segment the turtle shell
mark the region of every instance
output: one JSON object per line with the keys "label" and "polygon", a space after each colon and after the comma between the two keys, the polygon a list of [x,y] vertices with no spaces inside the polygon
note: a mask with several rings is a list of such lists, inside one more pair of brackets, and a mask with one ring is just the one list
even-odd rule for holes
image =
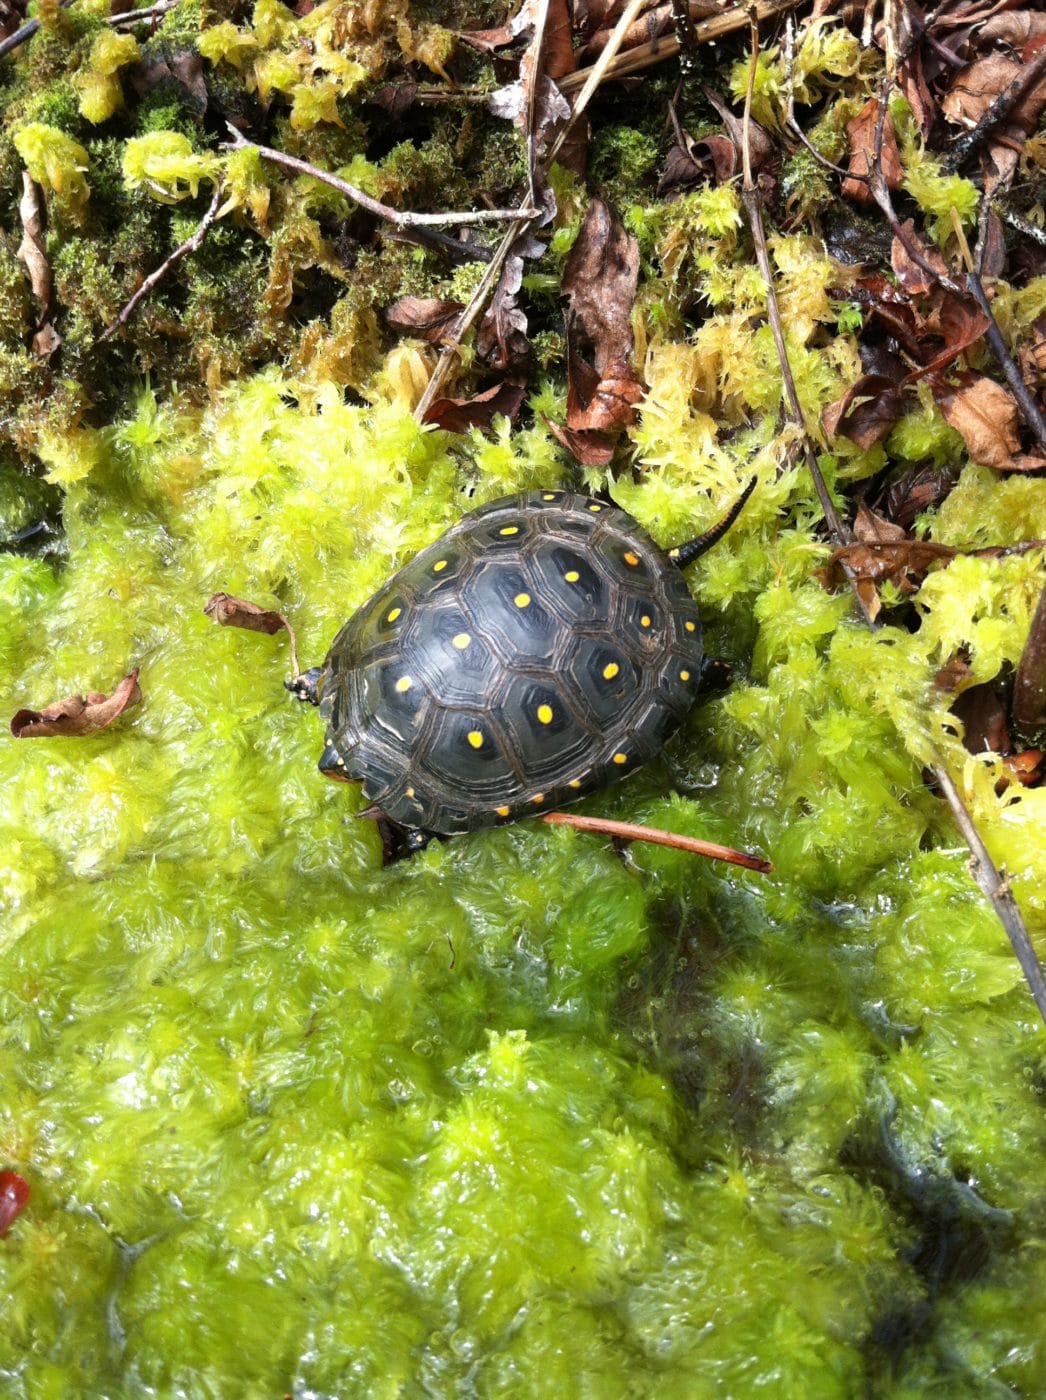
{"label": "turtle shell", "polygon": [[333,642],[319,681],[320,706],[340,773],[362,782],[365,797],[399,824],[443,835],[510,822],[569,804],[630,773],[657,753],[693,705],[702,665],[701,620],[681,572],[630,515],[602,501],[558,491],[536,491],[495,501],[466,515],[396,574],[350,618]]}

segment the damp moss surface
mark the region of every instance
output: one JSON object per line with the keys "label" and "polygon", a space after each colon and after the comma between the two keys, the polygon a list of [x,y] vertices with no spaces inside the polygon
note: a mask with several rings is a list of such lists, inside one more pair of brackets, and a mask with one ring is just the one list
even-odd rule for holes
{"label": "damp moss surface", "polygon": [[[9,714],[140,675],[142,702],[92,737],[0,742],[0,1166],[26,1178],[32,1197],[0,1243],[2,1400],[565,1396],[667,1400],[1040,1397],[1046,1393],[1046,1037],[1001,926],[970,877],[967,849],[924,775],[933,761],[948,766],[1046,957],[1046,788],[1001,787],[1001,758],[968,754],[934,673],[961,654],[972,682],[992,682],[1018,665],[1043,583],[1043,551],[956,559],[928,575],[911,605],[888,583],[875,632],[818,575],[830,555],[815,492],[782,409],[780,368],[737,184],[657,196],[675,68],[645,78],[646,108],[609,90],[592,103],[593,142],[585,179],[553,168],[557,211],[522,287],[534,351],[518,422],[452,435],[413,420],[438,351],[391,331],[382,313],[403,296],[468,299],[484,269],[395,241],[319,182],[225,149],[226,119],[406,210],[507,204],[524,197],[525,149],[519,134],[476,102],[391,112],[369,97],[423,73],[484,89],[497,81],[489,58],[453,45],[449,29],[501,24],[505,6],[326,0],[301,16],[283,4],[181,3],[130,43],[88,6],[45,3],[37,35],[0,74],[0,596],[0,686]],[[730,663],[729,685],[704,697],[659,760],[581,808],[761,852],[775,863],[768,877],[531,822],[441,843],[387,870],[357,791],[318,774],[321,722],[286,694],[287,640],[214,626],[202,606],[218,589],[285,612],[305,663],[318,662],[352,609],[472,505],[537,486],[605,492],[667,546],[697,535],[719,518],[754,473],[758,484],[736,526],[689,574],[711,654]],[[955,473],[955,489],[917,522],[922,538],[972,548],[1046,539],[1046,482],[977,466],[922,385],[886,441],[867,451],[821,430],[821,412],[861,374],[852,268],[833,260],[810,218],[830,195],[800,154],[786,171],[768,245],[796,388],[832,492],[928,468]],[[632,357],[646,390],[608,470],[578,467],[546,428],[566,407],[562,271],[590,195],[614,202],[641,255]],[[825,18],[803,30],[795,101],[833,155],[877,80],[877,58]],[[902,141],[911,212],[943,244],[972,212],[966,180],[947,183],[915,139]],[[24,171],[44,202],[57,348],[35,345],[40,308],[18,251]],[[1046,277],[1028,275],[995,297],[1014,345],[1046,308]],[[127,299],[199,225],[221,178],[219,221],[106,339]],[[756,76],[757,117],[783,129],[783,59],[769,44]],[[746,85],[742,42],[704,54],[702,74],[727,98]],[[488,385],[471,344],[447,390],[465,397]],[[719,120],[693,84],[679,110],[695,134]]]}
{"label": "damp moss surface", "polygon": [[[69,443],[54,447],[50,472],[64,484],[68,557],[59,563],[3,556],[3,692],[21,704],[107,684],[139,665],[144,702],[93,738],[3,744],[0,1157],[31,1181],[32,1202],[0,1247],[3,1394],[13,1396],[770,1395],[1040,1395],[1046,1384],[1038,1299],[1046,1289],[1042,1030],[1000,927],[971,882],[964,848],[920,775],[928,741],[943,744],[1041,944],[1046,927],[1041,791],[997,799],[990,764],[968,760],[940,723],[927,676],[961,638],[987,674],[1018,653],[1040,580],[1032,557],[960,561],[928,580],[922,628],[869,632],[809,574],[822,553],[799,509],[809,483],[768,472],[736,529],[693,572],[712,650],[735,660],[733,685],[700,705],[661,761],[585,806],[769,853],[773,876],[746,875],[675,852],[635,847],[624,861],[594,837],[529,823],[445,843],[388,870],[354,791],[319,776],[320,724],[282,690],[289,663],[282,639],[214,627],[201,605],[219,587],[286,610],[305,658],[319,659],[340,622],[392,569],[474,502],[563,479],[560,455],[543,429],[460,438],[421,429],[392,402],[350,408],[335,388],[304,399],[274,370],[228,390],[204,413],[141,391],[134,416],[101,433],[87,470]],[[940,539],[1046,535],[1042,485],[969,467],[933,526]],[[612,493],[664,539],[663,513],[716,514],[695,473],[668,460]]]}

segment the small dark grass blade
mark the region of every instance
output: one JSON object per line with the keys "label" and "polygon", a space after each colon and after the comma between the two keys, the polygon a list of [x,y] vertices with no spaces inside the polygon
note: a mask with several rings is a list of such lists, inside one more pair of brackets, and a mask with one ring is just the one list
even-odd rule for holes
{"label": "small dark grass blade", "polygon": [[540,820],[550,824],[570,825],[579,830],[606,835],[625,841],[637,840],[685,851],[712,859],[721,860],[763,873],[772,873],[772,863],[757,856],[724,846],[660,829],[627,822],[562,812],[544,814]]}
{"label": "small dark grass blade", "polygon": [[740,496],[722,519],[699,537],[669,551],[669,558],[681,569],[686,567],[710,549],[726,532],[737,518],[757,483],[757,477],[752,477]]}

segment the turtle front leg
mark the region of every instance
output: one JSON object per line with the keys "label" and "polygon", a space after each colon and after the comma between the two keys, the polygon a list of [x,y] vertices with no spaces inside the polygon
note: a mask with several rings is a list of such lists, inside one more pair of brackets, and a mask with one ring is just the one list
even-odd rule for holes
{"label": "turtle front leg", "polygon": [[314,705],[319,705],[318,685],[322,672],[322,667],[315,666],[284,682],[284,687],[289,691],[300,701]]}

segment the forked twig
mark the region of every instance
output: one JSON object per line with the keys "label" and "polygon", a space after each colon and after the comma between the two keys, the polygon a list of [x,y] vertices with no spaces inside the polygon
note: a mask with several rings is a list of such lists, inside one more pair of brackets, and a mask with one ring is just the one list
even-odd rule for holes
{"label": "forked twig", "polygon": [[120,327],[127,324],[139,304],[166,276],[178,262],[199,249],[217,217],[224,185],[220,179],[216,186],[212,200],[200,223],[192,235],[174,250],[164,262],[147,277],[122,309],[114,321],[102,334],[100,339],[105,340],[113,336]]}
{"label": "forked twig", "polygon": [[[547,165],[551,166],[574,126],[587,107],[594,93],[607,74],[623,42],[628,30],[647,0],[631,0],[616,22],[613,30],[596,63],[589,69],[585,71],[587,75],[577,99],[573,104],[570,116],[554,142],[547,156]],[[559,86],[564,88],[566,80],[561,80]]]}
{"label": "forked twig", "polygon": [[566,812],[552,812],[539,819],[553,825],[568,825],[582,831],[606,835],[627,841],[641,841],[720,860],[764,873],[772,873],[772,863],[760,857],[715,843],[639,824]]}
{"label": "forked twig", "polygon": [[300,174],[308,175],[325,183],[376,216],[402,228],[423,228],[450,224],[458,226],[509,222],[523,217],[534,218],[540,211],[531,209],[515,210],[486,210],[427,213],[397,210],[368,195],[364,191],[339,177],[281,151],[262,145],[247,138],[230,123],[226,124],[232,138],[228,144],[233,149],[252,148],[264,159]]}
{"label": "forked twig", "polygon": [[953,174],[968,156],[974,152],[988,135],[1009,113],[1021,98],[1046,72],[1046,48],[1042,48],[1031,61],[1022,65],[1013,80],[985,111],[975,125],[958,139],[944,161],[944,170]]}

